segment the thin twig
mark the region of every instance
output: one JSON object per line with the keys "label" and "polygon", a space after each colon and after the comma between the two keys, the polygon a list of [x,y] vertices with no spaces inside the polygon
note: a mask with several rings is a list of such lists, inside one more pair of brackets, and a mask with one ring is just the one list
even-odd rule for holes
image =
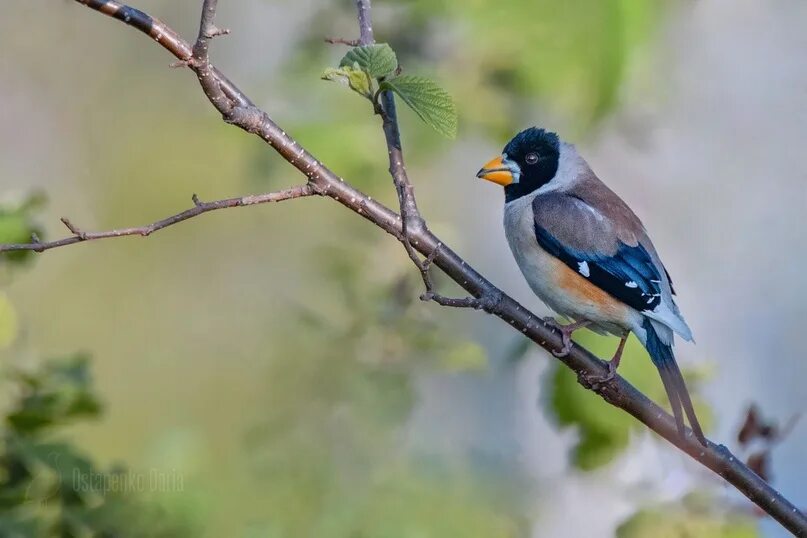
{"label": "thin twig", "polygon": [[9,251],[31,250],[37,252],[41,252],[54,248],[85,241],[127,236],[139,236],[146,237],[155,232],[208,212],[222,209],[275,202],[294,199],[318,194],[312,185],[306,184],[279,191],[256,195],[252,195],[206,202],[201,202],[195,193],[192,198],[195,206],[147,225],[94,232],[87,232],[82,230],[66,217],[61,218],[62,223],[68,228],[72,235],[62,239],[47,242],[43,242],[33,235],[31,243],[0,245],[0,252]]}
{"label": "thin twig", "polygon": [[[425,301],[433,301],[444,306],[463,308],[476,308],[489,307],[492,297],[483,297],[479,299],[472,297],[457,299],[445,297],[435,292],[430,275],[432,260],[422,261],[413,244],[417,241],[416,236],[421,233],[427,231],[425,221],[419,210],[414,192],[414,188],[408,176],[405,166],[394,96],[390,91],[379,90],[373,100],[376,105],[376,111],[381,117],[389,158],[389,171],[398,196],[402,233],[401,241],[409,258],[420,271],[426,290],[420,297]],[[359,44],[368,45],[375,43],[371,13],[371,0],[356,0],[359,27],[361,36]]]}
{"label": "thin twig", "polygon": [[359,46],[361,43],[360,39],[349,39],[341,38],[327,37],[323,39],[326,43],[333,44],[340,44],[349,46],[354,47]]}
{"label": "thin twig", "polygon": [[209,48],[211,39],[217,36],[229,34],[229,30],[224,30],[215,26],[214,22],[216,14],[218,0],[203,0],[202,12],[197,40],[192,49],[192,57],[188,64],[196,73],[204,92],[222,113],[224,117],[228,117],[234,105],[226,96],[218,79],[214,75],[209,60]]}
{"label": "thin twig", "polygon": [[204,0],[203,5],[198,36],[193,48],[193,56],[195,60],[202,62],[209,62],[209,41],[215,37],[228,34],[230,30],[217,28],[214,23],[217,7],[218,0]]}
{"label": "thin twig", "polygon": [[[608,403],[626,411],[675,446],[726,480],[796,536],[807,537],[807,516],[733,455],[726,447],[709,442],[704,446],[689,432],[685,439],[680,436],[673,418],[665,411],[618,374],[611,380],[596,387],[596,392]],[[316,193],[332,198],[398,239],[405,237],[402,218],[397,214],[353,187],[317,160],[284,131],[264,112],[257,108],[247,96],[215,67],[210,66],[210,72],[233,108],[223,117],[226,121],[260,137],[309,179],[310,188]],[[545,326],[540,319],[513,299],[502,292],[424,227],[409,230],[406,235],[414,240],[410,245],[426,257],[434,253],[432,263],[474,297],[497,297],[495,304],[489,311],[547,350],[557,349],[562,343],[559,333]],[[192,69],[192,47],[169,27],[160,21],[114,0],[74,0],[92,9],[122,21],[151,37]],[[604,376],[608,371],[605,363],[581,347],[575,345],[569,354],[558,359],[580,376]],[[372,26],[369,20],[369,0],[357,0],[363,42],[372,40]],[[223,106],[210,98],[212,104],[221,112]],[[31,243],[22,249],[35,250]],[[74,243],[79,240],[73,237],[67,239]]]}
{"label": "thin twig", "polygon": [[492,312],[497,305],[501,296],[494,292],[484,295],[480,298],[470,296],[462,298],[453,298],[441,295],[436,290],[431,271],[431,267],[443,244],[439,242],[429,255],[421,262],[416,253],[411,254],[412,259],[419,271],[425,290],[419,298],[423,301],[432,301],[442,306],[457,308],[470,308]]}

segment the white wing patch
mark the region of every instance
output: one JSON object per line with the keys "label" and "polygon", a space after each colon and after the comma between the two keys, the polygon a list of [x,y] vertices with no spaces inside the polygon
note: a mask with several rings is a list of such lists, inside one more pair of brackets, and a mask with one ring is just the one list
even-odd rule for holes
{"label": "white wing patch", "polygon": [[583,262],[578,262],[578,265],[580,274],[587,278],[590,277],[590,269],[588,263],[585,261],[581,261]]}
{"label": "white wing patch", "polygon": [[637,288],[638,286],[638,284],[634,281],[629,281],[625,283],[625,286],[629,288]]}

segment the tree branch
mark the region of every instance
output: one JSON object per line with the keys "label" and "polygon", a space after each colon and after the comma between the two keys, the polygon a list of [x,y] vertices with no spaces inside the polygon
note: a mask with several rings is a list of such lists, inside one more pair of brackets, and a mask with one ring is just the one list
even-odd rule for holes
{"label": "tree branch", "polygon": [[[74,0],[94,10],[118,19],[148,35],[196,73],[205,94],[226,121],[260,137],[309,179],[306,189],[334,199],[427,257],[418,267],[429,269],[434,264],[475,298],[492,298],[496,300],[482,300],[486,309],[547,350],[557,349],[562,346],[560,334],[544,324],[540,319],[497,288],[446,246],[423,225],[403,229],[404,218],[354,188],[318,161],[250,101],[248,97],[209,62],[206,52],[194,54],[194,49],[167,25],[137,10],[113,0]],[[626,411],[694,459],[725,479],[795,535],[807,538],[807,516],[735,457],[726,447],[709,442],[704,448],[689,431],[685,439],[679,436],[673,418],[619,375],[611,380],[591,388],[607,402]],[[580,381],[608,373],[606,364],[578,345],[568,355],[559,359],[576,373]],[[369,0],[357,0],[362,42],[372,42]],[[394,159],[391,153],[391,169],[395,165],[393,177],[401,172],[405,175],[402,159]],[[43,250],[46,244],[35,241],[16,249]],[[200,27],[213,20],[214,10],[203,15]],[[71,244],[82,240],[75,235],[62,244]],[[389,130],[393,148],[401,149],[395,142],[394,132]],[[215,7],[215,2],[205,0],[204,8]],[[218,99],[216,87],[226,99]],[[204,40],[211,34],[202,30]],[[6,244],[0,250],[10,250]]]}
{"label": "tree branch", "polygon": [[139,236],[146,237],[155,232],[208,212],[222,209],[284,201],[319,194],[311,184],[305,184],[279,191],[256,195],[252,195],[206,202],[201,202],[195,193],[192,197],[195,206],[188,209],[144,226],[133,227],[94,232],[85,232],[75,225],[66,217],[61,218],[62,222],[73,235],[56,241],[42,242],[37,236],[33,236],[31,243],[15,244],[0,244],[0,252],[10,251],[31,250],[39,252],[80,242],[126,236]]}

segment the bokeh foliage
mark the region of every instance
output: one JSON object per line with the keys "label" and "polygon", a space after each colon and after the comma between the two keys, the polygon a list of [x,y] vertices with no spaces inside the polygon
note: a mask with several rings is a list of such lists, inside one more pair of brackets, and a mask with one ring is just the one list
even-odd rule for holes
{"label": "bokeh foliage", "polygon": [[683,502],[673,504],[669,503],[642,509],[619,526],[616,531],[617,538],[683,538],[687,537],[710,538],[756,538],[760,536],[757,522],[749,515],[719,508],[720,502],[711,496],[703,494],[691,494],[684,498]]}
{"label": "bokeh foliage", "polygon": [[466,88],[468,100],[474,99],[477,107],[463,107],[464,112],[480,125],[512,131],[512,122],[520,123],[523,113],[533,102],[548,112],[566,117],[567,122],[582,128],[589,128],[617,105],[621,85],[635,50],[645,44],[659,21],[665,2],[661,0],[576,0],[565,2],[546,0],[517,0],[501,3],[478,0],[409,0],[413,19],[423,22],[426,32],[435,31],[443,20],[458,20],[462,44],[452,49],[453,57],[449,68],[458,88]]}
{"label": "bokeh foliage", "polygon": [[458,334],[450,336],[417,299],[418,280],[408,273],[379,279],[369,272],[369,249],[351,249],[347,251],[330,249],[322,257],[325,278],[342,291],[336,310],[325,313],[302,306],[293,320],[306,337],[289,340],[276,351],[267,377],[272,380],[265,404],[265,420],[249,435],[253,465],[270,507],[262,527],[269,536],[381,536],[385,537],[442,536],[517,537],[523,525],[516,506],[505,501],[517,493],[494,476],[485,481],[473,472],[469,461],[432,459],[425,465],[406,450],[406,425],[416,402],[415,377],[444,369],[452,371],[485,368],[485,352],[476,344]]}
{"label": "bokeh foliage", "polygon": [[77,355],[64,359],[49,361],[32,371],[16,370],[8,372],[3,383],[5,392],[15,395],[4,417],[0,437],[0,535],[10,538],[93,537],[109,536],[124,537],[173,537],[192,536],[190,527],[121,487],[106,487],[125,482],[125,469],[104,470],[98,467],[77,447],[56,437],[55,433],[60,427],[78,420],[95,419],[102,408],[92,386],[87,356]]}

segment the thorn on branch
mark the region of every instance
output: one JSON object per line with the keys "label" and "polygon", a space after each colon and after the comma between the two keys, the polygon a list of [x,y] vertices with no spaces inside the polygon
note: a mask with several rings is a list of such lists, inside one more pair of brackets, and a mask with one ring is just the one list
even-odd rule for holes
{"label": "thorn on branch", "polygon": [[193,60],[192,56],[190,58],[182,60],[178,60],[169,64],[169,67],[173,69],[181,68],[190,67]]}
{"label": "thorn on branch", "polygon": [[87,239],[87,234],[74,225],[68,218],[62,217],[60,220],[68,229],[74,236],[78,237],[82,241]]}
{"label": "thorn on branch", "polygon": [[198,207],[202,206],[203,204],[196,193],[195,192],[192,196],[192,200],[195,206]]}
{"label": "thorn on branch", "polygon": [[212,39],[213,38],[230,34],[230,29],[216,27],[215,25],[212,25],[204,30],[204,37],[208,39]]}
{"label": "thorn on branch", "polygon": [[359,46],[362,42],[358,39],[351,39],[339,38],[327,37],[323,39],[326,43],[333,44],[340,44],[349,46],[354,47]]}

